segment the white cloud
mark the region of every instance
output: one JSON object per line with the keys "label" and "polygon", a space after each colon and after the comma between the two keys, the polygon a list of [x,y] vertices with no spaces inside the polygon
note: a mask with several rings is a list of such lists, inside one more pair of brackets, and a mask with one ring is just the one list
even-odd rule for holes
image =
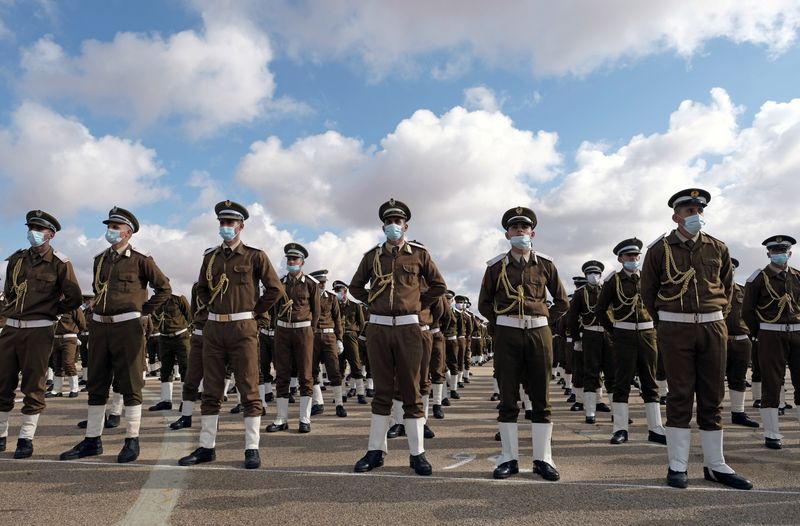
{"label": "white cloud", "polygon": [[134,204],[155,201],[169,195],[159,184],[159,179],[165,172],[156,158],[156,152],[137,142],[113,136],[96,137],[78,120],[58,114],[36,103],[25,102],[12,113],[11,125],[0,130],[0,185],[5,195],[14,197],[5,200],[3,213],[15,214],[33,207],[46,209],[58,215],[73,215],[78,209],[106,210],[114,204],[108,200],[125,193],[127,203]]}
{"label": "white cloud", "polygon": [[494,91],[485,86],[475,86],[464,90],[464,106],[469,110],[481,110],[492,113],[502,110],[502,100],[498,101]]}
{"label": "white cloud", "polygon": [[[772,56],[782,53],[795,43],[800,22],[800,5],[793,0],[718,0],[711,2],[688,0],[593,1],[555,2],[544,0],[514,0],[498,3],[473,0],[382,2],[359,2],[348,0],[318,0],[273,2],[269,10],[261,9],[261,2],[236,2],[235,7],[262,21],[264,26],[277,37],[290,55],[314,60],[358,58],[368,66],[373,74],[383,75],[409,70],[409,62],[429,57],[433,59],[432,75],[437,78],[448,78],[465,72],[473,58],[490,65],[506,65],[510,62],[528,64],[536,74],[585,74],[600,67],[657,53],[670,52],[689,58],[707,42],[717,38],[763,46]],[[453,54],[455,58],[440,64],[440,54]],[[204,7],[210,3],[198,1]]]}

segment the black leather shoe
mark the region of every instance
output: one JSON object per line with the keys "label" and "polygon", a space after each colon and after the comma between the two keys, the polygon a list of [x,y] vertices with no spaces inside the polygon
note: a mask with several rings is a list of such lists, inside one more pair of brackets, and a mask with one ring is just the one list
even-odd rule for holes
{"label": "black leather shoe", "polygon": [[779,439],[765,438],[765,447],[771,449],[778,450],[782,449],[782,441]]}
{"label": "black leather shoe", "polygon": [[63,397],[63,394],[59,392],[60,393],[54,393],[51,391],[45,393],[45,398]]}
{"label": "black leather shoe", "polygon": [[161,401],[156,404],[155,405],[148,408],[149,411],[153,411],[170,410],[172,409],[172,403],[167,401]]}
{"label": "black leather shoe", "polygon": [[585,419],[585,423],[588,424],[595,424],[596,422],[596,417],[594,416],[586,416]]}
{"label": "black leather shoe", "polygon": [[518,460],[512,460],[503,463],[496,467],[493,473],[493,479],[505,479],[519,472],[518,467]]}
{"label": "black leather shoe", "polygon": [[16,449],[13,455],[13,459],[22,459],[31,457],[33,453],[33,445],[31,439],[26,439],[18,438]]}
{"label": "black leather shoe", "polygon": [[270,433],[282,431],[287,431],[289,428],[288,423],[278,424],[272,423],[267,426],[265,430],[268,433]]}
{"label": "black leather shoe", "polygon": [[752,407],[755,408],[761,408],[762,403],[761,399],[756,399],[758,400],[754,400]]}
{"label": "black leather shoe", "polygon": [[[465,384],[467,384],[471,383],[469,379],[468,378],[464,378],[463,383]],[[464,386],[460,386],[458,387],[462,387]]]}
{"label": "black leather shoe", "polygon": [[273,402],[274,400],[274,393],[270,392],[271,393],[266,393],[264,400],[266,402]]}
{"label": "black leather shoe", "polygon": [[599,412],[611,412],[611,410],[608,406],[608,405],[603,402],[600,402],[596,404],[596,411]]}
{"label": "black leather shoe", "polygon": [[169,425],[170,429],[177,430],[188,428],[192,427],[192,416],[181,416],[179,419]]}
{"label": "black leather shoe", "polygon": [[564,391],[564,396],[572,396],[573,393],[571,388],[566,388]]}
{"label": "black leather shoe", "polygon": [[459,393],[457,391],[453,390],[450,394],[450,398],[456,399],[457,400],[461,398]]}
{"label": "black leather shoe", "polygon": [[134,438],[125,438],[124,446],[119,453],[117,459],[117,463],[126,463],[134,461],[138,458],[140,450],[139,447],[139,441],[138,436]]}
{"label": "black leather shoe", "polygon": [[410,455],[409,460],[410,467],[413,468],[416,474],[424,476],[432,475],[432,465],[427,461],[424,452],[419,455]]}
{"label": "black leather shoe", "polygon": [[76,398],[79,396],[79,392],[77,391],[70,391],[68,395],[69,398]]}
{"label": "black leather shoe", "polygon": [[460,388],[464,388],[465,386],[466,385],[462,382],[457,382],[457,387]]}
{"label": "black leather shoe", "polygon": [[576,402],[570,407],[570,411],[573,412],[584,411],[584,407],[582,403]]}
{"label": "black leather shoe", "polygon": [[231,415],[232,414],[237,414],[241,413],[243,408],[242,404],[238,403],[230,410]]}
{"label": "black leather shoe", "polygon": [[495,437],[494,436],[495,441],[500,441],[502,440],[500,432],[496,432]]}
{"label": "black leather shoe", "polygon": [[233,385],[228,389],[227,394],[235,394],[237,393],[237,389],[235,385]]}
{"label": "black leather shoe", "polygon": [[355,388],[352,388],[348,390],[347,394],[348,398],[351,398],[357,395],[357,392]]}
{"label": "black leather shoe", "polygon": [[443,398],[441,406],[448,407],[451,405],[449,398],[445,398],[447,397]]}
{"label": "black leather shoe", "polygon": [[745,490],[749,490],[753,488],[752,482],[734,473],[729,474],[717,472],[706,467],[704,467],[704,478],[709,481],[717,482],[735,489]]}
{"label": "black leather shoe", "polygon": [[559,378],[556,383],[560,386],[565,386],[565,379],[563,378]]}
{"label": "black leather shoe", "polygon": [[557,481],[560,479],[560,475],[558,471],[552,466],[548,463],[544,461],[538,460],[534,460],[533,469],[533,473],[540,475],[544,479],[550,481]]}
{"label": "black leather shoe", "polygon": [[85,438],[71,449],[65,452],[60,455],[60,460],[74,460],[86,457],[99,455],[103,453],[103,449],[101,437],[94,437],[90,438]]}
{"label": "black leather shoe", "polygon": [[6,449],[7,438],[5,437],[0,437],[0,452],[4,452]]}
{"label": "black leather shoe", "polygon": [[310,433],[311,429],[311,427],[310,423],[300,422],[298,428],[298,432],[302,434]]}
{"label": "black leather shoe", "polygon": [[667,403],[667,397],[665,396],[661,396],[659,400],[659,404],[663,406],[665,406]]}
{"label": "black leather shoe", "polygon": [[568,403],[575,403],[576,401],[576,395],[573,393],[569,395],[566,401]]}
{"label": "black leather shoe", "polygon": [[432,413],[435,419],[444,419],[445,415],[442,409],[442,407],[443,406],[434,404],[432,407]]}
{"label": "black leather shoe", "polygon": [[339,417],[348,417],[347,412],[343,405],[337,405],[336,408],[336,416]]}
{"label": "black leather shoe", "polygon": [[213,448],[207,448],[199,447],[191,454],[180,459],[177,463],[181,466],[191,466],[216,460],[215,449]]}
{"label": "black leather shoe", "polygon": [[104,428],[114,428],[119,427],[120,423],[120,415],[109,414],[105,419]]}
{"label": "black leather shoe", "polygon": [[657,433],[649,429],[648,434],[648,441],[661,444],[666,446],[667,441],[666,436],[662,434]]}
{"label": "black leather shoe", "polygon": [[87,420],[83,420],[78,422],[77,427],[81,428],[82,429],[86,429],[88,424],[88,422]]}
{"label": "black leather shoe", "polygon": [[357,395],[357,402],[362,405],[366,405],[368,402],[366,399],[365,395]]}
{"label": "black leather shoe", "polygon": [[687,472],[682,472],[674,471],[668,468],[667,482],[668,486],[681,489],[684,489],[688,487],[688,476]]}
{"label": "black leather shoe", "polygon": [[524,415],[525,420],[527,420],[531,421],[532,419],[532,410],[525,410]]}
{"label": "black leather shoe", "polygon": [[372,398],[370,397],[374,397],[374,389],[366,389],[366,396]]}
{"label": "black leather shoe", "polygon": [[318,415],[324,413],[324,405],[320,404],[312,404],[310,414],[312,416]]}
{"label": "black leather shoe", "polygon": [[383,456],[383,451],[379,450],[371,450],[354,465],[354,472],[359,473],[368,472],[375,468],[381,467],[384,463]]}
{"label": "black leather shoe", "polygon": [[731,418],[732,424],[740,425],[745,427],[758,428],[759,424],[755,421],[749,418],[745,412],[731,412]]}
{"label": "black leather shoe", "polygon": [[289,397],[289,403],[296,403],[296,400],[294,394],[290,393],[288,399]]}
{"label": "black leather shoe", "polygon": [[261,462],[258,449],[247,449],[245,452],[245,456],[244,465],[245,469],[255,469],[260,468]]}
{"label": "black leather shoe", "polygon": [[610,440],[610,444],[618,445],[624,443],[628,441],[628,432],[625,430],[619,430],[614,433]]}
{"label": "black leather shoe", "polygon": [[430,439],[435,438],[435,433],[431,430],[427,424],[425,424],[424,427],[423,431],[423,435],[425,439]]}
{"label": "black leather shoe", "polygon": [[490,401],[499,401],[500,397],[499,398],[499,393],[493,393],[490,398]]}
{"label": "black leather shoe", "polygon": [[785,407],[780,407],[782,408],[778,408],[778,415],[780,416],[784,416],[785,414]]}
{"label": "black leather shoe", "polygon": [[391,426],[387,433],[387,438],[396,438],[399,436],[406,436],[404,425],[402,424],[395,424]]}
{"label": "black leather shoe", "polygon": [[79,386],[85,386],[86,384],[86,380],[82,379],[78,382]]}

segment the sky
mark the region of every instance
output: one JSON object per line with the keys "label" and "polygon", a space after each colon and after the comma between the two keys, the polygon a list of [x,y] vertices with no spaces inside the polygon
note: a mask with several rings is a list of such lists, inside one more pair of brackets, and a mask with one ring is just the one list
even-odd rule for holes
{"label": "sky", "polygon": [[509,248],[499,221],[509,207],[530,206],[539,218],[533,248],[552,257],[567,288],[585,260],[601,259],[609,271],[620,266],[610,250],[621,240],[635,236],[647,244],[674,226],[666,200],[680,189],[697,186],[711,191],[706,232],[726,242],[741,264],[737,282],[768,262],[761,241],[772,234],[800,235],[796,198],[800,193],[800,45],[800,3],[793,1],[718,0],[714,2],[643,0],[509,1],[498,4],[474,0],[367,2],[339,0],[226,0],[119,1],[113,0],[0,0],[0,252],[4,258],[26,245],[25,212],[38,208],[56,215],[63,227],[51,244],[72,259],[83,290],[90,291],[92,257],[107,247],[102,222],[113,205],[132,210],[143,225],[132,244],[151,253],[178,293],[187,294],[198,275],[204,250],[220,242],[213,205],[226,198],[245,204],[251,214],[242,236],[246,244],[263,249],[284,273],[283,245],[294,240],[309,248],[306,270],[329,269],[331,279],[350,280],[364,252],[383,240],[377,207],[392,196],[410,206],[409,238],[425,243],[450,288],[476,300],[486,261]]}

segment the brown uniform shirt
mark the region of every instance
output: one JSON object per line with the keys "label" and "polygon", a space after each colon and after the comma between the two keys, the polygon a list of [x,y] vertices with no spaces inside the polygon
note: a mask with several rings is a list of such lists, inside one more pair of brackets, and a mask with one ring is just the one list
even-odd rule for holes
{"label": "brown uniform shirt", "polygon": [[70,334],[78,334],[87,330],[87,323],[82,309],[79,307],[61,315],[56,326],[55,334],[59,335]]}
{"label": "brown uniform shirt", "polygon": [[598,286],[586,284],[575,291],[567,315],[567,322],[574,341],[576,342],[581,340],[581,336],[580,327],[595,326],[600,324],[598,317],[598,301],[601,289]]}
{"label": "brown uniform shirt", "polygon": [[450,308],[444,296],[441,296],[430,306],[428,310],[430,313],[430,324],[431,329],[437,328],[441,328],[443,321],[449,324]]}
{"label": "brown uniform shirt", "polygon": [[156,333],[155,323],[151,314],[147,316],[143,316],[141,319],[140,318],[143,332],[146,338],[150,338],[152,336]]}
{"label": "brown uniform shirt", "polygon": [[[149,254],[140,252],[129,244],[121,255],[110,247],[95,257],[93,268],[93,287],[95,295],[94,314],[109,316],[135,311],[147,315],[153,313],[155,308],[168,299],[171,292],[169,280],[162,272]],[[155,292],[148,300],[148,285]]]}
{"label": "brown uniform shirt", "polygon": [[188,328],[191,318],[190,307],[189,303],[185,296],[172,294],[165,302],[156,309],[154,316],[158,322],[156,330],[162,334],[167,335],[171,335],[177,332]]}
{"label": "brown uniform shirt", "polygon": [[3,317],[21,320],[56,320],[58,314],[67,312],[79,307],[82,302],[81,291],[71,263],[66,256],[50,247],[41,255],[30,249],[21,249],[9,257],[4,286],[5,304],[0,313]]}
{"label": "brown uniform shirt", "polygon": [[342,340],[343,336],[343,331],[338,299],[335,294],[325,291],[319,296],[319,318],[316,326],[318,329],[333,328],[337,340]]}
{"label": "brown uniform shirt", "polygon": [[[521,313],[526,316],[546,316],[552,318],[558,318],[566,312],[568,307],[568,298],[553,261],[544,255],[531,252],[527,262],[521,258],[518,262],[510,252],[499,256],[489,262],[483,278],[478,305],[480,313],[490,322],[489,334],[492,334],[498,312],[508,310],[502,315],[517,316]],[[505,265],[505,278],[511,291],[516,291],[521,285],[523,292],[522,305],[516,304],[516,296],[508,294],[503,284],[502,271]],[[548,309],[545,303],[547,290],[553,298],[553,306]]]}
{"label": "brown uniform shirt", "polygon": [[208,309],[200,306],[198,294],[198,284],[194,283],[192,287],[191,293],[190,312],[191,322],[193,329],[202,330],[208,317]]}
{"label": "brown uniform shirt", "polygon": [[729,336],[744,335],[749,334],[749,329],[742,316],[742,311],[745,289],[744,287],[734,282],[734,292],[730,306],[726,316],[726,323]]}
{"label": "brown uniform shirt", "polygon": [[[386,316],[418,315],[422,309],[428,307],[446,291],[446,284],[426,248],[417,242],[405,242],[398,248],[386,243],[378,246],[365,253],[351,281],[350,293],[358,300],[368,304],[370,314]],[[420,278],[422,276],[429,287],[425,292],[420,292]],[[371,289],[365,289],[368,282]]]}
{"label": "brown uniform shirt", "polygon": [[[316,328],[320,314],[320,303],[319,282],[310,276],[300,273],[299,278],[288,274],[280,280],[285,290],[285,296],[280,299],[276,306],[277,317],[279,321],[294,323],[306,321],[311,321],[311,326]],[[291,307],[287,308],[289,299],[292,303]]]}
{"label": "brown uniform shirt", "polygon": [[[742,317],[754,336],[758,334],[760,323],[791,324],[800,323],[800,272],[792,267],[787,267],[787,271],[783,271],[770,264],[761,271],[758,271],[747,280],[742,306]],[[779,304],[780,300],[783,296],[787,298],[782,310]],[[772,290],[772,295],[767,287],[767,283]],[[767,280],[763,277],[766,273]]]}
{"label": "brown uniform shirt", "polygon": [[[674,229],[669,235],[659,239],[650,246],[645,256],[641,273],[641,290],[644,303],[653,318],[657,320],[657,311],[662,310],[670,312],[705,313],[725,310],[729,303],[733,292],[733,274],[731,260],[727,246],[721,241],[701,232],[693,248],[681,241]],[[688,280],[688,287],[681,296],[682,284],[669,281],[679,281],[677,272],[686,272],[694,268],[695,276]],[[667,264],[667,245],[675,266]]]}
{"label": "brown uniform shirt", "polygon": [[343,302],[339,302],[340,313],[343,323],[343,330],[346,332],[353,332],[360,333],[365,324],[364,315],[361,305],[347,299]]}
{"label": "brown uniform shirt", "polygon": [[640,291],[641,278],[639,274],[635,273],[629,274],[621,269],[611,278],[604,283],[597,301],[596,310],[597,320],[607,331],[612,332],[614,321],[630,323],[640,323],[652,321],[652,318],[644,306]]}
{"label": "brown uniform shirt", "polygon": [[[212,247],[205,252],[198,282],[197,294],[199,305],[204,306],[204,310],[218,314],[228,314],[246,312],[262,313],[268,310],[285,291],[266,253],[258,249],[250,247],[241,242],[226,255],[225,246]],[[212,287],[217,287],[224,275],[227,285],[220,288],[212,303]],[[259,282],[264,286],[264,293],[260,293]]]}

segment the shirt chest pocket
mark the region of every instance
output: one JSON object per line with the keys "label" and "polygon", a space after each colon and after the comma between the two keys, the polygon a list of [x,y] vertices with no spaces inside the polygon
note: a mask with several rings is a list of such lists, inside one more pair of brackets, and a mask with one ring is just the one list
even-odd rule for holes
{"label": "shirt chest pocket", "polygon": [[699,272],[699,274],[707,276],[709,281],[715,281],[718,279],[722,263],[720,258],[704,256],[702,259],[703,267],[702,271]]}
{"label": "shirt chest pocket", "polygon": [[536,272],[531,268],[527,268],[524,273],[523,278],[526,296],[531,296],[538,297],[542,295],[545,287],[546,281],[545,277],[540,272]]}
{"label": "shirt chest pocket", "polygon": [[138,275],[134,272],[125,272],[123,271],[118,273],[117,279],[113,281],[111,288],[118,291],[125,292],[129,292],[135,289],[137,285]]}
{"label": "shirt chest pocket", "polygon": [[398,282],[403,285],[410,286],[418,285],[420,268],[418,264],[401,264],[396,270]]}
{"label": "shirt chest pocket", "polygon": [[52,290],[55,285],[56,279],[57,277],[55,273],[42,273],[34,276],[35,283],[34,287],[36,291],[41,292],[46,292]]}
{"label": "shirt chest pocket", "polygon": [[237,284],[248,284],[252,283],[252,265],[234,265],[234,274]]}

